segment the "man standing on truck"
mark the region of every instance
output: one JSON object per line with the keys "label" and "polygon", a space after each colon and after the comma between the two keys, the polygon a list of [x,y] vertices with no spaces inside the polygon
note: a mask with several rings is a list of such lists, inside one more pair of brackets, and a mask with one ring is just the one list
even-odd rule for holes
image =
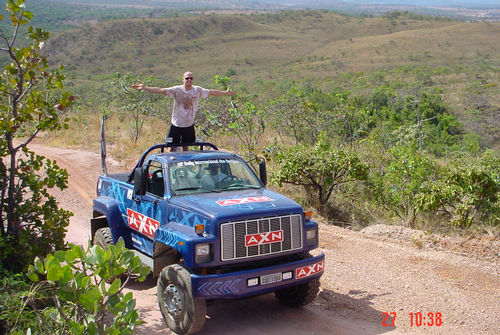
{"label": "man standing on truck", "polygon": [[[236,93],[228,89],[226,91],[207,89],[193,85],[194,78],[192,72],[188,71],[183,74],[183,85],[174,86],[168,88],[150,87],[139,84],[132,85],[132,88],[156,94],[163,94],[174,99],[174,103],[171,121],[171,125],[168,136],[172,138],[174,144],[194,143],[196,138],[195,135],[194,123],[199,103],[199,98],[208,98],[208,96],[216,96],[233,95]],[[175,146],[171,149],[175,151]],[[182,149],[187,150],[187,146]]]}

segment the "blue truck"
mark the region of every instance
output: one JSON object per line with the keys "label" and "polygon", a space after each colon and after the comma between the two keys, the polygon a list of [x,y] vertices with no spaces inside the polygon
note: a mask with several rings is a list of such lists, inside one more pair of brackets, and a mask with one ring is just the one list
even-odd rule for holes
{"label": "blue truck", "polygon": [[157,298],[164,320],[172,331],[179,334],[193,334],[204,326],[207,301],[236,298],[273,292],[279,301],[289,306],[299,307],[309,304],[317,295],[324,266],[324,255],[312,256],[310,251],[318,247],[318,225],[300,205],[283,195],[266,188],[267,176],[264,159],[258,163],[258,173],[238,155],[220,150],[212,143],[198,142],[189,145],[187,151],[172,151],[177,147],[171,143],[157,144],[146,150],[130,173],[112,174],[103,173],[97,181],[97,195],[93,202],[93,215],[90,221],[92,242],[106,249],[122,238],[129,249],[133,250],[152,271],[152,275],[157,277]]}

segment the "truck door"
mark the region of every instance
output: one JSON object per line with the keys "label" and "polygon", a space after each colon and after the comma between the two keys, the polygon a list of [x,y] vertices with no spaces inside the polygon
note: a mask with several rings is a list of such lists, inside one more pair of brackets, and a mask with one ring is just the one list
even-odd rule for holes
{"label": "truck door", "polygon": [[132,204],[131,208],[127,208],[127,222],[132,236],[132,243],[135,248],[147,254],[152,256],[154,235],[160,224],[165,218],[166,203],[165,196],[165,180],[164,176],[166,171],[162,163],[154,159],[147,162],[147,191],[145,195],[141,196],[136,195]]}

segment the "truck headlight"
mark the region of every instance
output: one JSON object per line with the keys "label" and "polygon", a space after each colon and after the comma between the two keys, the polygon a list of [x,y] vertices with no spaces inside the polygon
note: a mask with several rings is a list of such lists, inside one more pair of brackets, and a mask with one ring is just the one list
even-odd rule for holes
{"label": "truck headlight", "polygon": [[311,228],[313,229],[308,229],[306,232],[306,236],[307,244],[308,246],[312,246],[317,244],[317,232],[316,228]]}
{"label": "truck headlight", "polygon": [[200,264],[201,263],[206,263],[210,261],[210,244],[206,243],[200,243],[202,244],[197,244],[195,250],[195,259],[196,263]]}

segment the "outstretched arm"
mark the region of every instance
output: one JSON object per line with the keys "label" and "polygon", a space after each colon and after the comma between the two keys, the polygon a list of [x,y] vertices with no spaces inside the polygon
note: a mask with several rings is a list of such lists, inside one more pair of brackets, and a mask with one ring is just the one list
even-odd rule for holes
{"label": "outstretched arm", "polygon": [[131,85],[131,87],[138,90],[142,90],[148,92],[158,94],[165,94],[165,90],[164,88],[154,87],[149,87],[142,84],[133,84],[135,85]]}
{"label": "outstretched arm", "polygon": [[210,89],[209,91],[209,95],[214,96],[218,96],[233,95],[236,93],[228,89],[226,91],[216,90]]}

